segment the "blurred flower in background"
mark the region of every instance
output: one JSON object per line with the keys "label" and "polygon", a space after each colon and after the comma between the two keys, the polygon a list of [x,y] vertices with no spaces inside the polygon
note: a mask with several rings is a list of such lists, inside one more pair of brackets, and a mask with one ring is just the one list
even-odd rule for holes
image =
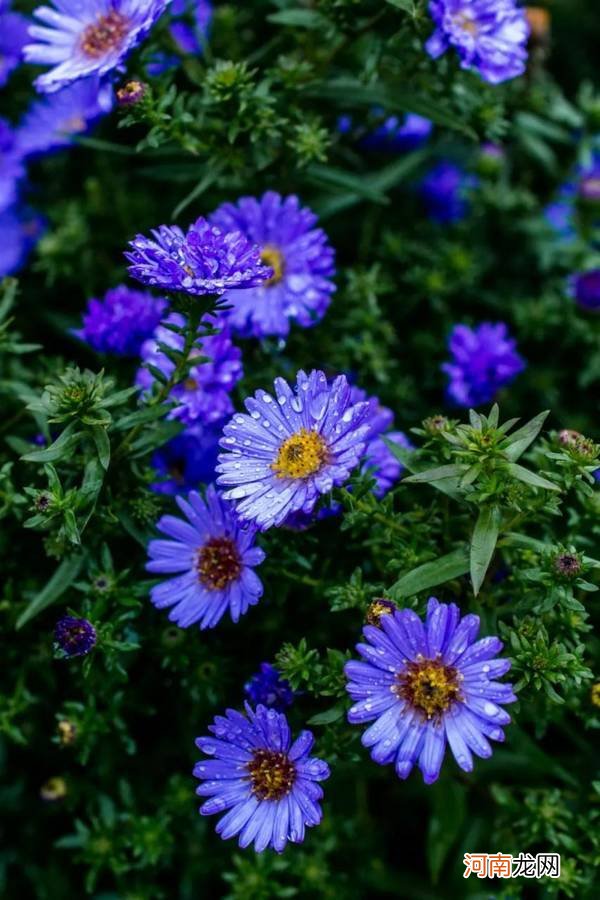
{"label": "blurred flower in background", "polygon": [[463,407],[477,406],[492,401],[500,389],[511,382],[525,367],[525,363],[516,350],[516,341],[509,336],[508,329],[505,323],[483,323],[474,328],[464,325],[456,325],[451,333],[448,346],[453,360],[442,365],[442,369],[449,377],[447,392],[450,400],[457,405]]}

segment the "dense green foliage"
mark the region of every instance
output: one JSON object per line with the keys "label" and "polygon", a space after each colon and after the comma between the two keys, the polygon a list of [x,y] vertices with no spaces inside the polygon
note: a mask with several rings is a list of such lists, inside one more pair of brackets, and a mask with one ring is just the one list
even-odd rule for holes
{"label": "dense green foliage", "polygon": [[[591,82],[600,28],[592,2],[555,2],[552,52],[536,47],[526,76],[495,88],[459,68],[451,55],[434,62],[422,50],[431,24],[422,0],[317,0],[309,5],[257,0],[247,4],[217,5],[207,52],[154,79],[141,104],[115,113],[77,147],[30,166],[36,205],[48,219],[47,231],[19,281],[5,280],[0,308],[0,544],[3,679],[0,691],[0,763],[5,776],[0,794],[4,832],[0,854],[0,892],[10,898],[129,900],[176,898],[425,898],[551,896],[592,897],[599,853],[597,754],[594,750],[600,707],[592,702],[600,564],[600,494],[591,473],[598,467],[598,392],[600,381],[600,318],[578,308],[565,288],[568,275],[599,260],[585,223],[576,242],[558,245],[542,212],[600,129],[600,99]],[[160,515],[174,510],[173,498],[151,492],[150,453],[177,431],[159,403],[141,405],[132,386],[136,364],[95,354],[70,335],[88,298],[126,280],[123,252],[130,237],[165,222],[186,223],[243,194],[258,195],[268,188],[297,195],[317,213],[337,253],[337,292],[323,321],[309,331],[293,325],[289,340],[242,340],[245,375],[235,390],[236,407],[252,391],[301,368],[349,373],[389,408],[420,450],[402,458],[412,474],[378,502],[367,474],[336,494],[345,512],[304,531],[273,529],[262,537],[264,598],[237,626],[225,619],[212,631],[176,628],[149,603],[145,549]],[[430,592],[482,617],[482,631],[503,637],[519,699],[505,743],[466,776],[447,758],[440,781],[428,788],[416,772],[406,782],[372,762],[347,718],[342,664],[352,655],[370,602],[383,594],[421,613]],[[225,707],[241,705],[244,683],[265,659],[275,663],[299,694],[289,716],[296,731],[308,723],[333,774],[325,784],[324,819],[301,846],[259,856],[215,836],[213,819],[199,818],[191,769],[198,754],[192,742]],[[442,365],[453,324],[506,321],[528,366],[497,402],[471,415],[446,406]],[[371,123],[374,108],[422,113],[436,124],[427,146],[402,156],[364,152],[336,129],[341,112]],[[444,227],[428,220],[414,186],[440,155],[457,159],[481,179],[466,219]],[[463,881],[463,852],[561,852],[561,881],[537,883]],[[66,611],[89,618],[98,630],[98,644],[86,658],[66,660],[53,650],[53,624]],[[2,96],[5,114],[16,117],[31,98],[32,69],[21,67]],[[145,61],[170,39],[163,21],[128,64],[128,75],[143,78]],[[580,559],[581,571],[571,580],[558,573],[554,560],[566,551]],[[507,155],[493,166],[480,155],[482,141],[501,142]],[[559,429],[577,429],[591,440],[574,448],[556,440]],[[440,413],[451,419],[442,433],[429,418]],[[30,443],[40,430],[50,442],[49,450]],[[510,417],[520,417],[510,431],[497,430]]]}

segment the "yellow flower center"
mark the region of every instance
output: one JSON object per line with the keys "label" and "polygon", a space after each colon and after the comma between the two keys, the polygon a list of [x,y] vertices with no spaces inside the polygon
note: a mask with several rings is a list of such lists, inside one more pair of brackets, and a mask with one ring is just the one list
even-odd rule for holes
{"label": "yellow flower center", "polygon": [[87,26],[81,36],[81,47],[85,55],[92,58],[97,58],[120,45],[127,34],[129,23],[127,18],[114,9],[105,15],[99,15],[95,23]]}
{"label": "yellow flower center", "polygon": [[398,677],[394,690],[397,695],[406,701],[415,709],[423,713],[427,719],[440,717],[456,700],[460,699],[459,674],[455,667],[444,665],[441,660],[419,659],[417,661],[408,663],[405,670]]}
{"label": "yellow flower center", "polygon": [[319,433],[302,428],[299,431],[283,442],[279,448],[276,460],[271,467],[278,477],[283,478],[287,477],[297,479],[305,478],[318,472],[328,460],[329,454],[327,444]]}
{"label": "yellow flower center", "polygon": [[238,578],[242,568],[242,564],[236,544],[229,538],[221,537],[219,538],[212,538],[199,550],[196,566],[200,582],[209,590],[222,590],[230,583]]}
{"label": "yellow flower center", "polygon": [[263,283],[263,286],[272,286],[280,282],[283,278],[285,266],[285,261],[283,255],[279,249],[273,245],[265,245],[262,249],[260,257],[263,264],[268,266],[273,269],[273,275]]}
{"label": "yellow flower center", "polygon": [[477,26],[474,20],[469,15],[465,13],[461,13],[456,17],[456,21],[459,27],[464,31],[474,36],[477,34]]}
{"label": "yellow flower center", "polygon": [[247,765],[252,785],[252,793],[260,800],[278,800],[290,793],[295,780],[296,774],[295,767],[284,752],[259,749],[254,751],[253,758]]}

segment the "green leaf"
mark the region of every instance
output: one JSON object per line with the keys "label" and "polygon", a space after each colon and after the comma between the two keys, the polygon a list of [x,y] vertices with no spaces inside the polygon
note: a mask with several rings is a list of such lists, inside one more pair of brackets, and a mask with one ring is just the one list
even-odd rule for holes
{"label": "green leaf", "polygon": [[17,631],[38,614],[57,600],[78,576],[83,562],[83,555],[76,554],[64,559],[43,589],[32,599],[16,622]]}
{"label": "green leaf", "polygon": [[308,721],[308,725],[327,725],[337,721],[344,716],[346,709],[346,703],[340,702],[324,712],[312,716]]}
{"label": "green leaf", "polygon": [[344,189],[365,199],[384,205],[389,203],[388,197],[378,189],[372,186],[371,180],[361,175],[354,174],[345,170],[324,165],[314,164],[306,170],[306,178],[313,183],[330,185]]}
{"label": "green leaf", "polygon": [[470,551],[470,573],[474,594],[477,596],[485,577],[495,549],[498,537],[501,515],[496,507],[485,506],[481,509],[472,535]]}
{"label": "green leaf", "polygon": [[56,440],[49,447],[27,453],[21,457],[22,460],[32,462],[46,463],[58,461],[70,455],[81,439],[81,433],[75,433],[75,423],[70,423]]}
{"label": "green leaf", "polygon": [[407,477],[404,480],[405,483],[428,483],[442,479],[460,476],[467,472],[469,467],[465,464],[451,464],[429,469]]}
{"label": "green leaf", "polygon": [[458,781],[443,778],[429,789],[433,807],[429,820],[426,847],[427,858],[431,879],[435,885],[438,881],[442,868],[450,850],[457,840],[466,816],[466,790]]}
{"label": "green leaf", "polygon": [[327,19],[317,12],[311,10],[298,8],[280,11],[267,16],[267,21],[276,24],[287,26],[305,28],[315,30],[321,30],[329,24]]}
{"label": "green leaf", "polygon": [[506,456],[511,462],[515,462],[525,451],[537,437],[549,413],[549,409],[536,416],[515,432],[508,438],[503,448]]}
{"label": "green leaf", "polygon": [[510,463],[505,467],[511,475],[519,480],[532,486],[555,491],[560,491],[560,487],[546,479],[515,463]]}
{"label": "green leaf", "polygon": [[[385,443],[394,456],[411,472],[418,474],[418,455],[413,451],[408,450],[391,441],[383,435],[383,439]],[[458,490],[460,479],[459,477],[448,477],[431,482],[431,486],[448,496],[454,499],[460,499],[460,494]],[[467,469],[467,465],[463,465],[463,471]],[[403,481],[408,481],[406,477]]]}
{"label": "green leaf", "polygon": [[98,458],[103,468],[107,470],[110,463],[110,441],[107,434],[106,429],[101,426],[93,426],[91,432],[96,448],[98,454]]}
{"label": "green leaf", "polygon": [[407,12],[413,16],[415,15],[416,9],[415,5],[414,0],[386,0],[386,2],[395,7]]}
{"label": "green leaf", "polygon": [[465,548],[461,548],[437,559],[423,564],[400,578],[391,588],[389,592],[392,599],[398,601],[430,588],[446,582],[469,572],[470,566],[469,554]]}

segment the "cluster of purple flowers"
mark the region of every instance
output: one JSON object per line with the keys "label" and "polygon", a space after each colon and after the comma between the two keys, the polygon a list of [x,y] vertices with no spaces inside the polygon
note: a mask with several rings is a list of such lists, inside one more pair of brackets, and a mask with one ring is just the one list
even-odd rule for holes
{"label": "cluster of purple flowers", "polygon": [[109,353],[121,356],[134,356],[139,354],[143,343],[153,332],[158,325],[169,304],[165,300],[140,291],[132,290],[123,284],[108,291],[102,300],[92,298],[88,302],[81,329],[74,331],[75,335],[86,342],[98,352]]}
{"label": "cluster of purple flowers", "polygon": [[[414,150],[420,147],[428,140],[433,128],[433,124],[429,119],[414,113],[407,113],[401,118],[395,115],[387,116],[382,110],[374,109],[372,115],[381,121],[372,128],[365,131],[363,127],[357,138],[358,146],[365,150],[392,153]],[[338,131],[342,134],[353,134],[354,124],[352,117],[347,114],[338,118]]]}

